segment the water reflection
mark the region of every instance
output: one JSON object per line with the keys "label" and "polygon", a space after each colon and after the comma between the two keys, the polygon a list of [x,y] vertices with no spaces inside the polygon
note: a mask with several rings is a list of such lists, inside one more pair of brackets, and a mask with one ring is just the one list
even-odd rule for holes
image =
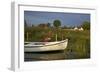
{"label": "water reflection", "polygon": [[58,60],[71,59],[83,59],[90,58],[90,54],[89,54],[85,56],[80,56],[79,53],[73,50],[69,49],[62,51],[56,51],[42,52],[25,52],[24,55],[24,60],[25,62],[28,61],[26,62],[31,61],[41,61],[54,60]]}
{"label": "water reflection", "polygon": [[65,52],[63,51],[52,51],[48,52],[25,52],[24,57],[25,57],[25,61],[31,61],[44,60],[56,60],[65,59],[67,57]]}

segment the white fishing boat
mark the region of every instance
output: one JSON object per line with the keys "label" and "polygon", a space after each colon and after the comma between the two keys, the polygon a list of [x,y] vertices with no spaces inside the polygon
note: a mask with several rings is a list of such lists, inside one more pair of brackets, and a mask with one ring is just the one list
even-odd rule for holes
{"label": "white fishing boat", "polygon": [[68,39],[65,40],[52,42],[25,42],[24,48],[24,52],[37,52],[46,51],[50,51],[63,50],[67,47],[68,41]]}

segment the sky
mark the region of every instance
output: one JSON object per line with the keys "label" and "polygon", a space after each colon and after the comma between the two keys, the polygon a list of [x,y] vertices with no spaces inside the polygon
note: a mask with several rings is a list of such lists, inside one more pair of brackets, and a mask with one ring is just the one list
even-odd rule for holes
{"label": "sky", "polygon": [[69,26],[77,26],[81,25],[84,21],[89,21],[90,23],[90,14],[76,13],[68,13],[54,12],[44,12],[40,11],[42,12],[38,11],[24,11],[24,21],[25,19],[28,25],[33,25],[31,24],[36,25],[43,23],[51,23],[52,26],[55,19],[56,20],[60,20],[61,21],[61,25],[64,26],[64,25]]}

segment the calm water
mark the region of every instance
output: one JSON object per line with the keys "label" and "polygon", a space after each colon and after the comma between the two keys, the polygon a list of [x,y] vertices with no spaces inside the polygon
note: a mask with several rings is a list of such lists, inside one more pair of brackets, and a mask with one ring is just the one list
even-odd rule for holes
{"label": "calm water", "polygon": [[48,60],[56,60],[69,59],[74,59],[77,54],[78,53],[72,52],[71,50],[69,51],[65,52],[67,51],[58,51],[44,52],[25,52],[24,55],[24,60],[27,61],[35,61]]}

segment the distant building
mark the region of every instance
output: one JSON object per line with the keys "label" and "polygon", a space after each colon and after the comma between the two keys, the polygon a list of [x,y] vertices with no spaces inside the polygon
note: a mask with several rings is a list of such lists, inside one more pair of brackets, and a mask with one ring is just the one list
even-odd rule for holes
{"label": "distant building", "polygon": [[78,30],[77,26],[76,28],[75,26],[74,30]]}
{"label": "distant building", "polygon": [[84,31],[82,30],[84,30],[81,26],[81,28],[75,27],[74,30]]}
{"label": "distant building", "polygon": [[82,27],[78,30],[80,31],[83,31],[84,29]]}

